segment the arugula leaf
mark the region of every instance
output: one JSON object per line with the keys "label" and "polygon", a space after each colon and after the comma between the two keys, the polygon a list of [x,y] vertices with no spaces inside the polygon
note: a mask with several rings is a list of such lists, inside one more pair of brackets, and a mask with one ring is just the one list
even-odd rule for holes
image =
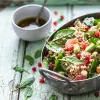
{"label": "arugula leaf", "polygon": [[91,65],[90,69],[90,73],[92,73],[96,72],[96,68],[99,64],[100,63],[98,59],[99,58],[95,58]]}
{"label": "arugula leaf", "polygon": [[25,99],[23,100],[26,100],[32,96],[33,92],[32,88],[29,86],[27,86],[24,91],[24,97]]}
{"label": "arugula leaf", "polygon": [[41,50],[37,50],[35,53],[35,57],[36,59],[40,57],[41,55],[42,50],[40,49]]}
{"label": "arugula leaf", "polygon": [[15,66],[13,69],[14,70],[21,73],[23,72],[27,72],[28,74],[30,73],[26,70],[24,68]]}
{"label": "arugula leaf", "polygon": [[58,99],[57,95],[51,95],[49,98],[49,100],[58,100]]}
{"label": "arugula leaf", "polygon": [[95,45],[97,41],[100,40],[99,38],[91,38],[87,41],[89,41],[89,43],[94,43]]}
{"label": "arugula leaf", "polygon": [[54,35],[54,39],[52,41],[59,45],[62,45],[66,43],[64,42],[68,41],[66,40],[72,38],[73,36],[73,32],[74,34],[75,30],[69,29],[63,29],[59,31]]}
{"label": "arugula leaf", "polygon": [[77,58],[72,56],[66,56],[61,59],[59,60],[61,61],[68,62],[74,64],[82,64],[83,62]]}
{"label": "arugula leaf", "polygon": [[26,55],[25,58],[29,63],[30,66],[34,64],[34,58],[28,55]]}
{"label": "arugula leaf", "polygon": [[83,22],[85,25],[89,26],[93,26],[94,24],[94,18],[92,17],[88,18],[88,17],[84,19]]}
{"label": "arugula leaf", "polygon": [[60,51],[64,51],[60,46],[51,41],[49,42],[47,42],[46,47],[48,49],[56,53],[59,53]]}

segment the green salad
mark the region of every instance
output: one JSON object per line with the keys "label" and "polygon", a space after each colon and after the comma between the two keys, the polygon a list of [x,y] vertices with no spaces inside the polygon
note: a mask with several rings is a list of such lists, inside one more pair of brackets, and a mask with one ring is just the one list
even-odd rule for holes
{"label": "green salad", "polygon": [[54,71],[69,78],[71,80],[81,80],[94,77],[98,75],[100,75],[100,19],[96,19],[92,17],[88,17],[90,18],[86,18],[82,21],[81,22],[78,18],[73,25],[70,25],[70,27],[60,30],[59,31],[55,33],[54,37],[51,41],[47,41],[46,44],[47,51],[45,55],[44,56],[43,61],[43,65],[50,70]]}

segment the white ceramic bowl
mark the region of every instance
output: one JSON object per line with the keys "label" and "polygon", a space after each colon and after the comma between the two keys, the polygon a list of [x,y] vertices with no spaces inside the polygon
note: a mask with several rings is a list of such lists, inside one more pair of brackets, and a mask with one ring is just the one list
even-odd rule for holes
{"label": "white ceramic bowl", "polygon": [[40,27],[33,29],[27,29],[19,27],[17,24],[20,20],[28,17],[34,17],[32,16],[36,17],[38,14],[41,8],[41,5],[33,4],[28,5],[22,6],[15,10],[12,15],[12,22],[13,28],[18,37],[24,40],[29,41],[34,41],[39,40],[46,37],[51,28],[51,24],[52,22],[50,10],[46,7],[44,7],[44,9],[40,17],[44,18],[47,22],[43,25]]}

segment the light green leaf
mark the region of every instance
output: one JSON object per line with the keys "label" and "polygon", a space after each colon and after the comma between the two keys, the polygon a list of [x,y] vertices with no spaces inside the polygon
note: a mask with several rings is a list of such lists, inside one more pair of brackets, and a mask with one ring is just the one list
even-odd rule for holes
{"label": "light green leaf", "polygon": [[41,50],[37,50],[35,53],[35,57],[36,59],[40,57],[41,55],[42,50],[40,49]]}

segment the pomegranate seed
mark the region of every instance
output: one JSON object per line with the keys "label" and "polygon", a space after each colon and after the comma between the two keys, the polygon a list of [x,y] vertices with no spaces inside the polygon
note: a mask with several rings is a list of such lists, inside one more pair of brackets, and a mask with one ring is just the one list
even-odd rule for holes
{"label": "pomegranate seed", "polygon": [[42,66],[41,62],[38,62],[38,66],[41,67],[42,67]]}
{"label": "pomegranate seed", "polygon": [[99,92],[97,90],[94,95],[97,97],[99,96]]}
{"label": "pomegranate seed", "polygon": [[62,14],[60,17],[60,20],[63,20],[64,18],[64,16]]}
{"label": "pomegranate seed", "polygon": [[32,70],[34,72],[37,70],[36,67],[33,67]]}
{"label": "pomegranate seed", "polygon": [[88,39],[92,38],[90,37],[92,36],[88,36]]}
{"label": "pomegranate seed", "polygon": [[77,54],[77,58],[80,59],[81,58],[81,54]]}
{"label": "pomegranate seed", "polygon": [[50,63],[49,68],[51,70],[53,70],[54,66],[54,64],[52,63]]}
{"label": "pomegranate seed", "polygon": [[42,77],[39,81],[42,85],[45,81],[44,82],[44,77]]}
{"label": "pomegranate seed", "polygon": [[91,28],[88,27],[86,27],[85,30],[87,31]]}
{"label": "pomegranate seed", "polygon": [[90,57],[88,55],[87,57],[86,55],[85,60],[90,61]]}
{"label": "pomegranate seed", "polygon": [[57,15],[59,13],[56,11],[54,11],[54,14]]}
{"label": "pomegranate seed", "polygon": [[58,25],[57,24],[56,20],[54,23],[53,21],[54,26]]}

